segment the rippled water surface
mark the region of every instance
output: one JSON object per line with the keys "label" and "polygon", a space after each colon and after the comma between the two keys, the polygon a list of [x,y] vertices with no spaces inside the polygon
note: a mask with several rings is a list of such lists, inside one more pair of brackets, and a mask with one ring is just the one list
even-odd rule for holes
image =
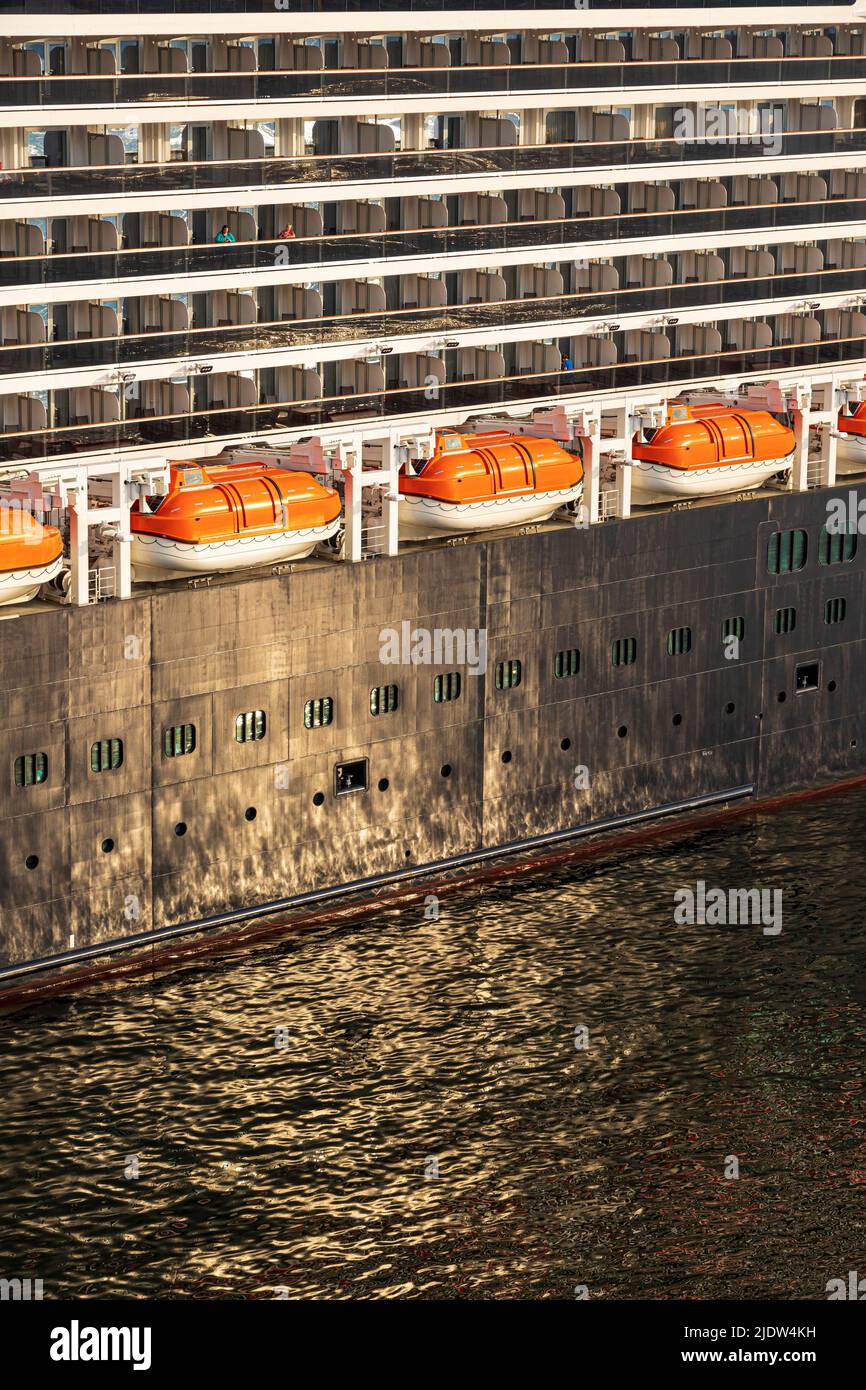
{"label": "rippled water surface", "polygon": [[[0,1273],[43,1278],[45,1297],[411,1297],[570,1297],[584,1284],[593,1298],[824,1298],[826,1281],[863,1266],[866,1184],[864,907],[862,826],[866,794],[849,794],[566,870],[549,878],[442,901],[439,920],[425,920],[419,910],[387,913],[351,929],[324,931],[109,993],[83,995],[0,1018],[3,1223],[0,1229]],[[672,894],[700,878],[712,886],[782,888],[783,931],[770,937],[757,926],[675,926]]]}

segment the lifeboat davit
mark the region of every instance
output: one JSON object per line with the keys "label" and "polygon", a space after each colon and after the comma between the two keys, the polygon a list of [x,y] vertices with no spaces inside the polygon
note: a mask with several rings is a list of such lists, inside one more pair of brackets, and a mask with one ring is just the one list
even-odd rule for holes
{"label": "lifeboat davit", "polygon": [[61,571],[63,544],[61,534],[55,527],[42,524],[29,511],[3,501],[0,505],[0,606],[26,602],[35,597],[40,587],[55,577]]}
{"label": "lifeboat davit", "polygon": [[521,525],[547,519],[561,507],[580,498],[583,481],[583,467],[579,457],[567,452],[552,440],[511,434],[506,429],[474,434],[445,430],[438,432],[435,452],[418,474],[399,476],[399,530],[403,538],[417,539]]}
{"label": "lifeboat davit", "polygon": [[635,436],[632,446],[632,494],[637,503],[737,492],[757,488],[771,477],[791,467],[795,450],[794,432],[767,411],[739,409],[717,405],[696,405],[676,404],[670,407],[667,422],[648,437]]}
{"label": "lifeboat davit", "polygon": [[840,463],[848,466],[841,471],[855,472],[862,471],[866,465],[866,401],[857,404],[853,412],[849,414],[843,410],[839,412],[837,419],[838,442],[837,447],[837,468]]}
{"label": "lifeboat davit", "polygon": [[171,464],[169,490],[165,496],[150,498],[143,508],[137,502],[131,510],[132,560],[136,579],[149,580],[243,569],[308,556],[317,544],[333,536],[340,526],[341,503],[337,492],[320,484],[310,475],[256,462],[245,464],[209,465]]}

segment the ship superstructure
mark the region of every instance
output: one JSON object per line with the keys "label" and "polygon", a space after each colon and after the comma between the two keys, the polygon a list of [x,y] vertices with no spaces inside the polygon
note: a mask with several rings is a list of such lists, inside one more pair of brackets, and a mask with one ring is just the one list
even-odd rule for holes
{"label": "ship superstructure", "polygon": [[[819,633],[790,627],[766,585],[807,582],[804,565],[855,562],[856,538],[828,539],[820,515],[840,470],[866,470],[859,438],[866,374],[866,0],[847,5],[544,6],[311,3],[116,6],[15,1],[0,6],[0,504],[28,536],[51,539],[51,556],[11,579],[13,599],[44,583],[41,601],[4,611],[5,863],[19,944],[0,951],[12,960],[57,951],[77,891],[73,944],[134,930],[100,916],[102,899],[142,901],[142,922],[155,925],[393,866],[568,827],[577,813],[551,800],[562,769],[525,783],[519,814],[503,811],[502,767],[484,771],[503,701],[527,709],[578,698],[601,699],[607,687],[668,679],[639,669],[649,607],[753,590],[747,610],[727,599],[709,625],[734,638],[766,620],[770,637],[789,640],[789,684],[812,678]],[[409,834],[423,794],[412,791],[380,837],[372,802],[350,865],[339,862],[347,837],[303,822],[291,867],[253,774],[285,775],[306,805],[357,806],[353,790],[395,795],[395,775],[359,772],[388,715],[413,767],[433,725],[359,634],[421,611],[451,626],[538,627],[553,642],[549,688],[532,685],[527,660],[502,651],[488,695],[442,671],[428,673],[440,796],[466,796],[452,834]],[[697,797],[709,747],[748,746],[755,766],[730,761],[706,795],[793,784],[790,763],[758,768],[759,675],[722,700],[726,664],[672,611],[661,661],[681,656],[713,690],[682,697],[676,730],[706,695],[728,714],[691,734],[694,764],[674,775],[662,742],[632,763],[654,771],[597,789],[597,815]],[[518,493],[517,529],[541,521],[543,533],[454,552],[467,529],[462,477],[441,463],[449,439],[463,440],[503,516],[509,485]],[[198,534],[196,497],[207,493],[212,514],[235,526],[226,553],[249,555],[259,525],[262,565],[205,595],[223,533]],[[641,612],[602,639],[596,676],[577,634],[592,585],[624,583],[609,602]],[[234,874],[216,807],[242,798],[249,873]],[[511,596],[547,592],[552,551],[580,610],[520,608]],[[548,490],[559,519],[522,495],[541,491],[535,458],[567,460]],[[209,850],[192,853],[193,787],[209,803]],[[136,826],[146,867],[103,868]],[[446,781],[459,754],[445,745],[458,728],[478,786]],[[55,885],[32,841],[57,813]],[[842,774],[857,732],[846,727],[841,747],[815,765],[814,776]],[[737,546],[712,582],[697,576],[721,536]],[[677,551],[628,558],[638,528]],[[337,700],[339,662],[360,673],[360,694]],[[502,449],[489,441],[527,463],[521,485],[503,483]],[[304,594],[303,643],[292,648],[288,613]],[[821,593],[821,611],[846,613],[854,594]],[[266,526],[246,518],[244,497],[254,495],[270,509]],[[778,566],[766,570],[766,536],[782,527]],[[613,728],[620,762],[638,712]],[[734,519],[736,488],[761,497]],[[713,502],[679,518],[666,513],[709,495]],[[580,741],[571,725],[556,744],[565,753]],[[110,801],[125,830],[104,829]],[[392,845],[396,815],[410,847]],[[85,699],[87,657],[99,676]],[[756,671],[779,654],[753,650]],[[235,741],[218,752],[220,720]]]}

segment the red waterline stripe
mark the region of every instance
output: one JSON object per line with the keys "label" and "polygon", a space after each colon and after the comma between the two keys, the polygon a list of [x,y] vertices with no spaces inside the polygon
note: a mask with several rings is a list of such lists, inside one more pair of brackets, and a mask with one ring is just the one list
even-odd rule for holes
{"label": "red waterline stripe", "polygon": [[264,944],[291,931],[299,932],[327,924],[349,925],[396,906],[425,901],[428,896],[445,897],[472,889],[477,886],[540,873],[582,859],[599,858],[643,844],[677,838],[733,820],[789,808],[866,784],[866,773],[830,784],[736,804],[717,811],[688,815],[617,834],[606,832],[556,851],[538,851],[519,857],[504,852],[501,860],[465,873],[455,870],[442,879],[425,878],[424,883],[383,889],[379,896],[352,903],[225,930],[204,929],[202,937],[177,946],[141,948],[132,958],[58,975],[0,993],[0,1011],[117,980],[165,972],[184,963],[229,952],[243,946]]}

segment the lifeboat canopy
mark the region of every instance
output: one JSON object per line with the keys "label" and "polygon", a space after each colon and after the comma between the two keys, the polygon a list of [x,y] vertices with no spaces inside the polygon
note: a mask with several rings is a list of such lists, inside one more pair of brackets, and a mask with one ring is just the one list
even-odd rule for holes
{"label": "lifeboat canopy", "polygon": [[632,447],[632,459],[686,471],[757,462],[785,460],[795,449],[794,432],[767,411],[738,409],[721,405],[692,406],[676,402],[670,409],[667,422],[646,439],[635,436]]}
{"label": "lifeboat canopy", "polygon": [[840,410],[837,420],[837,427],[840,432],[857,436],[866,436],[866,400],[857,404],[855,409],[850,413]]}
{"label": "lifeboat canopy", "polygon": [[398,488],[402,495],[424,497],[447,503],[468,504],[487,501],[491,498],[562,492],[576,488],[583,478],[583,467],[579,457],[568,452],[553,440],[512,434],[503,429],[465,435],[457,430],[438,431],[435,451],[417,476],[401,475]]}

